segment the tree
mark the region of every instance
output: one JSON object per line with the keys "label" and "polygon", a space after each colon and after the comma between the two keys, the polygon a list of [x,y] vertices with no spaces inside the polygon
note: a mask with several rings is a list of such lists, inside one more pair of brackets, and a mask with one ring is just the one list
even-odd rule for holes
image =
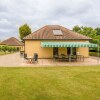
{"label": "tree", "polygon": [[100,42],[98,41],[100,38],[100,36],[98,35],[100,32],[99,33],[100,29],[98,28],[95,29],[91,27],[88,27],[84,26],[86,27],[80,26],[82,27],[78,26],[74,26],[73,31],[74,31],[87,36],[93,39],[92,40],[91,42],[94,43],[98,44]]}
{"label": "tree", "polygon": [[77,25],[73,27],[73,31],[75,32],[79,32],[80,34],[81,28],[82,27],[80,27]]}
{"label": "tree", "polygon": [[100,35],[100,28],[98,27],[94,30],[96,30],[96,34],[99,35]]}
{"label": "tree", "polygon": [[19,26],[19,32],[20,38],[22,41],[23,38],[31,33],[31,28],[26,24],[22,25],[20,28]]}

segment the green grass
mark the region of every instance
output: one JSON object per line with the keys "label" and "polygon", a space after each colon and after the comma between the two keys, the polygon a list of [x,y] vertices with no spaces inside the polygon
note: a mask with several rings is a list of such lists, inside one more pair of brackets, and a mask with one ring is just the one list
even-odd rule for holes
{"label": "green grass", "polygon": [[0,52],[0,55],[3,55],[10,54],[10,52],[5,52],[7,53],[3,52]]}
{"label": "green grass", "polygon": [[5,52],[7,53],[3,52],[0,52],[0,55],[5,55],[15,53],[13,52]]}
{"label": "green grass", "polygon": [[100,100],[100,66],[95,66],[93,67],[51,67],[45,68],[47,67],[41,68],[0,68],[0,100]]}
{"label": "green grass", "polygon": [[0,52],[0,55],[4,55],[6,53],[4,52]]}

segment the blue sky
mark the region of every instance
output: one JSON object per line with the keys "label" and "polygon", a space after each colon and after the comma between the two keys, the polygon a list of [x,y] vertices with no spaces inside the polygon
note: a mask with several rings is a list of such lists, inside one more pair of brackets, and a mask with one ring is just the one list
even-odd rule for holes
{"label": "blue sky", "polygon": [[19,37],[18,35],[19,31],[18,33],[19,26],[26,23],[31,27],[32,31],[36,31],[35,30],[40,28],[44,26],[45,25],[61,25],[66,27],[70,29],[74,26],[77,25],[89,26],[96,27],[100,27],[100,0],[0,0],[0,40],[2,40],[10,37],[13,36],[18,38]]}

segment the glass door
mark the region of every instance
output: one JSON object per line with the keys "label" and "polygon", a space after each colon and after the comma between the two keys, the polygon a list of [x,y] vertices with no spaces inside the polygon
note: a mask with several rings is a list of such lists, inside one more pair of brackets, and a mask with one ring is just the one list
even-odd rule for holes
{"label": "glass door", "polygon": [[76,47],[72,48],[72,54],[75,55],[76,55]]}
{"label": "glass door", "polygon": [[58,55],[58,48],[56,47],[54,48],[53,49],[53,55]]}
{"label": "glass door", "polygon": [[67,55],[71,55],[71,48],[69,46],[67,49]]}
{"label": "glass door", "polygon": [[68,47],[67,50],[67,54],[70,55],[76,55],[76,47],[70,48],[72,47]]}

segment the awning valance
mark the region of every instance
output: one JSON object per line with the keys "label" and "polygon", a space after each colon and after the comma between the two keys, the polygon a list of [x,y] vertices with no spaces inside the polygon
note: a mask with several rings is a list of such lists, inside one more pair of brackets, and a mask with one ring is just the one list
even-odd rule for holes
{"label": "awning valance", "polygon": [[41,47],[98,47],[98,45],[96,44],[91,43],[87,42],[41,42]]}

